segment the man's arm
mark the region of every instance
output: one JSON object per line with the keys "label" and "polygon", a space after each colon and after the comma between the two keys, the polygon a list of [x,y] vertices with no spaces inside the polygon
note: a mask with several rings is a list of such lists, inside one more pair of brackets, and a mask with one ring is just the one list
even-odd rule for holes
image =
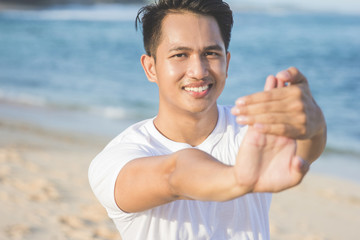
{"label": "man's arm", "polygon": [[255,129],[265,134],[270,134],[289,137],[297,140],[297,154],[310,163],[314,161],[320,156],[324,149],[326,144],[326,124],[323,114],[321,110],[314,100],[310,91],[307,79],[295,68],[292,67],[287,70],[279,73],[275,77],[270,75],[267,79],[264,92],[257,93],[244,97],[238,99],[235,106],[232,111],[237,117],[238,123],[252,125]]}
{"label": "man's arm", "polygon": [[278,192],[294,186],[300,183],[308,169],[308,164],[296,155],[296,144],[294,140],[288,138],[262,134],[250,127],[239,149],[235,166],[225,165],[205,152],[195,149],[185,149],[168,155],[135,159],[128,163],[120,172],[116,181],[115,190],[115,199],[118,206],[125,212],[134,212],[143,211],[178,199],[190,199],[208,201],[227,201],[251,192]]}
{"label": "man's arm", "polygon": [[236,180],[232,167],[221,163],[210,155],[200,150],[189,148],[167,155],[135,159],[128,163],[120,172],[117,179],[115,187],[115,199],[118,206],[125,212],[136,212],[146,210],[175,200],[186,199],[192,199],[214,201],[223,201],[231,199],[246,193],[246,189],[237,184]]}

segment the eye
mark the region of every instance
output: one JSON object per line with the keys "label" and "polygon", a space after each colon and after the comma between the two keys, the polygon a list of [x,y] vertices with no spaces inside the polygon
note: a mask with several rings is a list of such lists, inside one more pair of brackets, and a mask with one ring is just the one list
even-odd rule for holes
{"label": "eye", "polygon": [[186,57],[186,54],[184,53],[178,53],[180,54],[176,54],[171,57],[175,58],[179,58]]}
{"label": "eye", "polygon": [[206,51],[205,56],[215,56],[213,57],[218,56],[220,55],[216,52],[207,52]]}

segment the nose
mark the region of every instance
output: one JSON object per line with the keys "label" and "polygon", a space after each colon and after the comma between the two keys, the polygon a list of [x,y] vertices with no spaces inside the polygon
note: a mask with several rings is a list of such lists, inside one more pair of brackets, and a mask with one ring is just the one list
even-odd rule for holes
{"label": "nose", "polygon": [[209,72],[209,66],[208,62],[206,58],[200,55],[194,55],[190,57],[190,60],[188,64],[188,69],[187,73],[188,77],[196,79],[202,79],[208,76]]}

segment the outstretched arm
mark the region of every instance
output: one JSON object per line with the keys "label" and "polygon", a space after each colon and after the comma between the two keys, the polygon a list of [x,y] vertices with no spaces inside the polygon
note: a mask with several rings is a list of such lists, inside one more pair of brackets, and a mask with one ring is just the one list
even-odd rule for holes
{"label": "outstretched arm", "polygon": [[296,141],[288,138],[264,134],[250,127],[239,149],[235,166],[225,165],[207,153],[196,149],[185,149],[169,155],[141,158],[129,162],[120,172],[117,179],[115,189],[115,199],[118,206],[126,212],[134,212],[143,211],[178,199],[191,199],[207,201],[227,201],[251,192],[278,192],[294,186],[301,182],[308,169],[309,164],[296,155]]}
{"label": "outstretched arm", "polygon": [[134,212],[143,211],[175,200],[186,199],[191,199],[207,201],[227,201],[251,192],[278,192],[296,185],[301,181],[308,169],[308,164],[300,158],[295,155],[296,149],[296,143],[292,139],[263,134],[250,127],[239,149],[235,166],[225,165],[203,151],[191,148],[182,150],[169,155],[141,158],[129,162],[119,173],[115,187],[115,199],[118,206],[126,212]]}
{"label": "outstretched arm", "polygon": [[175,200],[184,199],[191,199],[213,201],[225,201],[243,195],[248,190],[237,184],[234,172],[232,166],[224,165],[210,155],[200,150],[189,148],[167,155],[135,159],[128,163],[120,172],[116,181],[115,190],[115,199],[118,206],[125,212],[136,212],[146,210]]}

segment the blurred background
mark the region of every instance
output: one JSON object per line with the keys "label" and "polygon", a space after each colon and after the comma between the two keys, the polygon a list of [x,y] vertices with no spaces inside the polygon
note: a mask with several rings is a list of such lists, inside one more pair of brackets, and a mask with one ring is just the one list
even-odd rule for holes
{"label": "blurred background", "polygon": [[[138,60],[143,52],[141,32],[135,32],[134,22],[137,12],[143,1],[109,0],[37,0],[33,1],[19,0],[1,0],[0,5],[0,118],[12,121],[18,121],[66,131],[76,131],[113,137],[130,124],[139,120],[155,116],[157,112],[158,99],[156,86],[148,82]],[[230,48],[232,55],[227,85],[219,101],[220,104],[233,104],[234,100],[241,96],[261,91],[266,77],[290,66],[296,66],[307,76],[314,96],[324,112],[328,123],[329,138],[324,161],[314,164],[315,171],[321,171],[360,181],[357,174],[360,164],[360,2],[348,0],[340,1],[295,1],[275,0],[237,1],[228,1],[234,12],[235,21]]]}

